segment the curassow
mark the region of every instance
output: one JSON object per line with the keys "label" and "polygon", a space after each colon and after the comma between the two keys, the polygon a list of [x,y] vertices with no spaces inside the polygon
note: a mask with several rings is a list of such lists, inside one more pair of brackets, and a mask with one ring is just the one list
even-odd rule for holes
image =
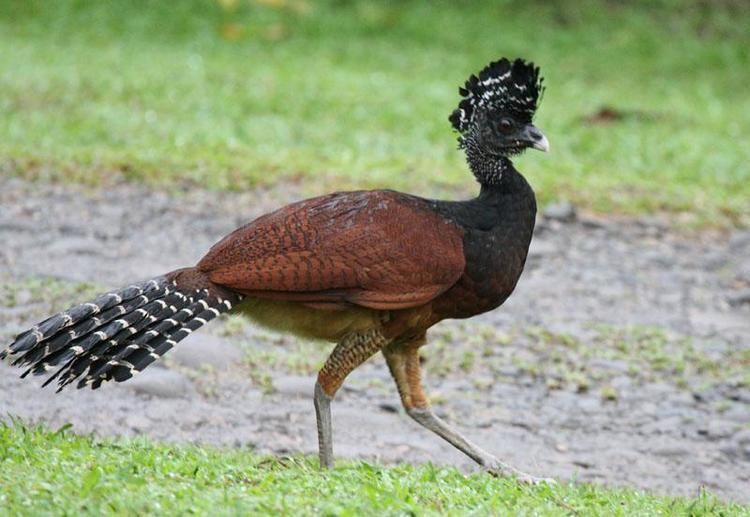
{"label": "curassow", "polygon": [[482,187],[477,198],[466,201],[437,201],[388,190],[341,192],[294,203],[254,220],[223,238],[193,267],[184,268],[103,295],[51,317],[18,336],[0,356],[14,355],[13,365],[30,365],[24,374],[56,371],[44,384],[57,379],[59,390],[78,379],[77,386],[97,388],[106,380],[124,381],[141,371],[185,337],[223,312],[242,313],[262,325],[307,337],[333,341],[337,343],[318,375],[314,390],[321,466],[333,466],[330,402],[349,373],[378,351],[382,351],[407,413],[420,424],[442,437],[494,474],[513,474],[526,481],[535,481],[470,442],[432,412],[420,380],[419,348],[426,343],[426,330],[445,318],[467,318],[499,307],[513,291],[523,269],[535,222],[536,205],[534,192],[509,159],[529,147],[547,152],[548,140],[531,122],[543,90],[539,69],[529,62],[504,58],[490,64],[458,90],[463,98],[450,117],[472,172]]}

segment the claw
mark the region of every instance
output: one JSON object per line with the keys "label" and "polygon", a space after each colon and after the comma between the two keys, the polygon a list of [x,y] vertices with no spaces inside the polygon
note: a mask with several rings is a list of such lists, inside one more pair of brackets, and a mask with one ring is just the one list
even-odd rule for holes
{"label": "claw", "polygon": [[536,477],[518,470],[506,464],[499,461],[496,461],[484,467],[485,471],[491,475],[497,477],[515,477],[519,483],[527,485],[538,485],[542,484],[555,485],[558,483],[553,479],[549,478]]}
{"label": "claw", "polygon": [[557,484],[557,481],[551,478],[535,477],[524,473],[520,473],[520,475],[516,473],[516,477],[519,482],[523,484],[534,485],[540,485],[544,484],[553,486]]}

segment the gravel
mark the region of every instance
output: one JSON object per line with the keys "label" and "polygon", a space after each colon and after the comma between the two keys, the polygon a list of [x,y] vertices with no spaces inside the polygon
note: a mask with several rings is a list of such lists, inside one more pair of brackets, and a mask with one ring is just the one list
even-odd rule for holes
{"label": "gravel", "polygon": [[[723,498],[750,502],[750,393],[746,384],[750,343],[750,306],[744,302],[746,261],[750,253],[750,232],[682,235],[655,219],[616,221],[572,213],[568,207],[548,207],[539,222],[527,268],[514,294],[501,309],[466,322],[443,322],[431,332],[431,345],[424,348],[426,385],[439,414],[458,425],[472,439],[510,463],[535,475],[652,489],[660,494],[695,494],[704,485]],[[18,371],[0,363],[0,418],[15,416],[56,427],[70,421],[78,432],[123,436],[146,435],[158,440],[252,447],[263,453],[316,453],[317,441],[311,396],[315,369],[331,346],[302,347],[297,340],[276,336],[250,325],[230,325],[223,320],[190,337],[159,362],[128,383],[107,385],[96,391],[38,389],[39,379],[19,380]],[[30,278],[52,278],[69,282],[92,282],[107,289],[194,263],[217,240],[243,222],[304,195],[294,184],[236,194],[196,191],[166,193],[135,185],[115,185],[103,190],[29,183],[0,177],[0,279],[17,294],[0,301],[0,338],[7,339],[32,324],[50,307],[26,286]],[[472,462],[409,419],[402,411],[383,360],[377,356],[351,375],[333,406],[336,455],[391,463],[432,461],[474,471]],[[242,359],[253,351],[278,360],[254,360],[255,367]]]}
{"label": "gravel", "polygon": [[568,222],[575,220],[577,215],[575,206],[567,201],[562,200],[560,201],[556,201],[549,204],[543,209],[542,214],[546,219]]}

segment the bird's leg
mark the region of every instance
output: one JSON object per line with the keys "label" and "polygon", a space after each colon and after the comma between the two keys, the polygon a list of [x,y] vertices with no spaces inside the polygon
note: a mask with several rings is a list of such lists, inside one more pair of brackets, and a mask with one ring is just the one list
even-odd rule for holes
{"label": "bird's leg", "polygon": [[349,373],[386,345],[387,341],[376,328],[363,332],[351,334],[345,337],[334,349],[319,372],[314,393],[314,402],[316,413],[319,447],[319,455],[321,468],[329,468],[333,467],[332,431],[330,405],[336,393]]}
{"label": "bird's leg", "polygon": [[435,433],[471,458],[492,475],[509,475],[516,476],[520,481],[528,483],[551,482],[551,480],[536,478],[520,471],[501,461],[466,438],[444,421],[434,414],[424,393],[421,381],[421,371],[418,348],[422,343],[411,345],[392,345],[383,349],[384,354],[391,373],[396,383],[404,407],[408,415],[425,428]]}
{"label": "bird's leg", "polygon": [[319,450],[319,458],[321,468],[333,468],[332,436],[332,429],[330,405],[333,397],[325,393],[319,381],[315,383],[314,396],[314,403],[316,416]]}

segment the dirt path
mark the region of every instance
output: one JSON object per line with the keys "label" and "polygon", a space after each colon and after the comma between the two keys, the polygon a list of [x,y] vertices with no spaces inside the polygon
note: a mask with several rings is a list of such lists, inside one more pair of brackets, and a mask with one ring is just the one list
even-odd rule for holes
{"label": "dirt path", "polygon": [[[432,344],[424,349],[427,386],[439,411],[486,448],[532,474],[650,488],[660,493],[696,494],[702,484],[724,498],[750,502],[750,232],[685,239],[652,222],[573,221],[542,218],[532,248],[528,267],[514,295],[502,309],[467,322],[444,322],[431,333]],[[39,390],[37,380],[18,380],[18,371],[0,364],[0,419],[9,414],[55,426],[71,421],[77,431],[110,435],[148,435],[158,439],[252,447],[265,453],[315,452],[316,440],[311,395],[315,369],[330,348],[281,337],[231,318],[197,333],[136,379],[120,385],[108,385],[95,392]],[[3,342],[53,310],[81,301],[80,281],[108,288],[193,263],[223,234],[262,212],[298,197],[301,192],[289,187],[233,195],[199,192],[171,196],[128,184],[96,192],[78,188],[32,185],[18,180],[0,178],[0,338]],[[473,468],[468,460],[410,421],[402,412],[381,357],[377,357],[353,374],[334,406],[335,451],[341,457],[361,457],[386,462],[427,461]]]}

